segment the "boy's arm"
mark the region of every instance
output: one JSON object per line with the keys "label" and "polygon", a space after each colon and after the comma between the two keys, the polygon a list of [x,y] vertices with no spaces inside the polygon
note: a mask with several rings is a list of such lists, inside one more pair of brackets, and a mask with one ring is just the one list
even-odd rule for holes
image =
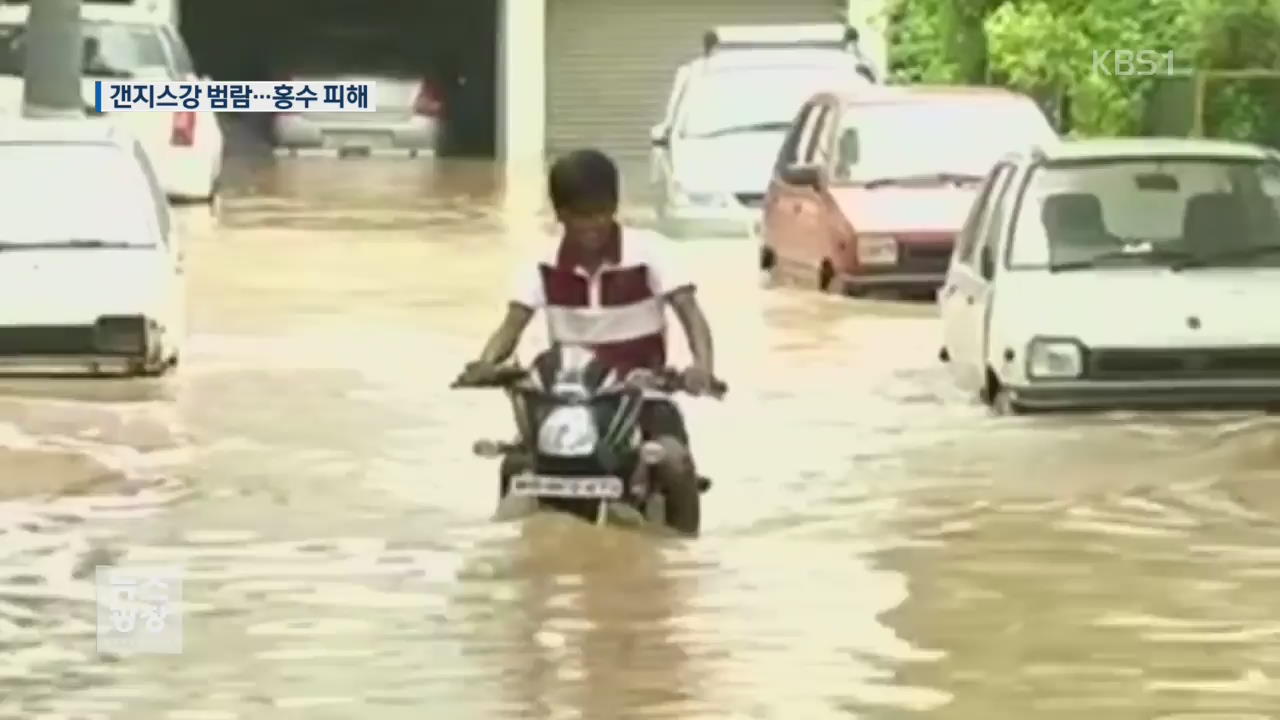
{"label": "boy's arm", "polygon": [[516,274],[511,297],[506,313],[501,323],[490,336],[475,364],[495,366],[510,358],[517,348],[523,332],[538,309],[545,305],[545,300],[540,272],[536,263],[521,264]]}
{"label": "boy's arm", "polygon": [[523,332],[533,317],[534,309],[517,302],[510,302],[505,318],[487,341],[477,361],[479,364],[496,365],[508,359],[516,350]]}
{"label": "boy's arm", "polygon": [[710,378],[714,377],[714,349],[710,326],[697,300],[694,287],[690,285],[678,289],[668,295],[668,299],[684,330],[695,366]]}

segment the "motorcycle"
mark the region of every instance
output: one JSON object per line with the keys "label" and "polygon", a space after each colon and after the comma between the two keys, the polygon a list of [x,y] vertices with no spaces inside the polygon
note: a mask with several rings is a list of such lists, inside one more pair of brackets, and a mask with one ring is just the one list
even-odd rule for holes
{"label": "motorcycle", "polygon": [[[641,406],[648,397],[665,397],[685,389],[680,373],[669,369],[658,372],[635,370],[623,377],[600,366],[585,349],[559,348],[543,352],[529,368],[502,365],[478,376],[465,372],[451,386],[455,388],[502,388],[510,399],[518,432],[515,442],[479,439],[472,448],[477,456],[503,459],[503,465],[514,470],[503,474],[499,505],[510,495],[531,499],[533,507],[566,513],[597,524],[610,522],[627,525],[649,524],[672,527],[668,517],[700,518],[700,496],[712,486],[710,480],[700,476],[695,487],[657,487],[652,468],[666,460],[666,447],[643,438],[639,426]],[[722,381],[713,381],[712,397],[722,397],[728,388]]]}

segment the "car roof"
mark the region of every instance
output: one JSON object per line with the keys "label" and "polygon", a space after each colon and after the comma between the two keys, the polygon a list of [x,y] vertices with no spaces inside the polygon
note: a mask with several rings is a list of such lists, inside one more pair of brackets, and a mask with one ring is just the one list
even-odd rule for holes
{"label": "car roof", "polygon": [[71,118],[43,118],[35,119],[18,116],[0,117],[0,144],[27,144],[62,143],[96,145],[111,145],[127,149],[133,142],[133,138],[113,123],[99,117]]}
{"label": "car roof", "polygon": [[[91,22],[126,23],[157,26],[165,24],[165,20],[154,11],[135,4],[126,5],[84,2],[81,7],[81,19]],[[25,23],[29,15],[30,4],[12,5],[0,3],[0,22],[15,23]]]}
{"label": "car roof", "polygon": [[706,72],[728,69],[783,68],[792,67],[821,66],[836,68],[845,67],[855,70],[860,59],[857,55],[846,50],[831,48],[809,48],[779,47],[777,48],[751,48],[719,50],[709,57],[700,57],[686,64]]}
{"label": "car roof", "polygon": [[984,99],[1004,101],[1013,100],[1034,102],[1029,96],[1006,88],[987,86],[941,85],[876,85],[865,88],[851,89],[835,94],[838,100],[847,105],[894,104],[907,104],[939,101]]}
{"label": "car roof", "polygon": [[1154,156],[1174,158],[1227,158],[1247,160],[1259,160],[1277,157],[1277,152],[1259,145],[1237,141],[1196,138],[1132,137],[1111,138],[1067,139],[1030,148],[1030,153],[1046,161],[1102,159],[1122,157],[1147,157]]}

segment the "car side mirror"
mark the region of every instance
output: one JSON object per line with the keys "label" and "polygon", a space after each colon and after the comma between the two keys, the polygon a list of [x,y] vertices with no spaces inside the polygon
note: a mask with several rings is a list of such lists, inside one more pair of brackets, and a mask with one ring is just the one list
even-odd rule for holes
{"label": "car side mirror", "polygon": [[660,124],[652,127],[650,131],[650,140],[652,145],[656,147],[669,147],[669,139],[667,129],[664,125]]}
{"label": "car side mirror", "polygon": [[980,248],[979,257],[979,269],[983,278],[989,280],[993,278],[995,271],[995,264],[992,250],[989,245],[985,245]]}
{"label": "car side mirror", "polygon": [[823,188],[823,176],[820,168],[815,165],[792,165],[783,169],[781,173],[781,179],[789,185],[810,187],[816,190]]}

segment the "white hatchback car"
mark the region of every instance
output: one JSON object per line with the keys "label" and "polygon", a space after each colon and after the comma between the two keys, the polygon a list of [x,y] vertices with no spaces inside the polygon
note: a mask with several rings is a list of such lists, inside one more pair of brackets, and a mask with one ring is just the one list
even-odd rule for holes
{"label": "white hatchback car", "polygon": [[1222,141],[1136,138],[1070,141],[1017,153],[998,164],[989,177],[958,240],[945,284],[939,291],[945,338],[942,355],[959,383],[1003,411],[1124,408],[1280,407],[1280,274],[1280,152],[1256,146]]}
{"label": "white hatchback car", "polygon": [[161,375],[177,364],[185,330],[185,290],[180,239],[167,202],[144,148],[136,139],[102,119],[72,120],[1,118],[0,123],[0,370],[25,374],[88,374]]}
{"label": "white hatchback car", "polygon": [[[82,92],[87,107],[95,105],[95,80],[129,78],[156,82],[197,81],[198,77],[185,43],[169,23],[168,14],[138,6],[85,2],[81,10],[83,35],[87,44]],[[175,200],[204,202],[214,199],[223,167],[224,137],[215,112],[178,110],[171,112],[128,112],[107,116],[128,130],[142,142],[153,162],[167,195]],[[29,5],[0,5],[0,115],[19,115],[22,109],[25,26]]]}

